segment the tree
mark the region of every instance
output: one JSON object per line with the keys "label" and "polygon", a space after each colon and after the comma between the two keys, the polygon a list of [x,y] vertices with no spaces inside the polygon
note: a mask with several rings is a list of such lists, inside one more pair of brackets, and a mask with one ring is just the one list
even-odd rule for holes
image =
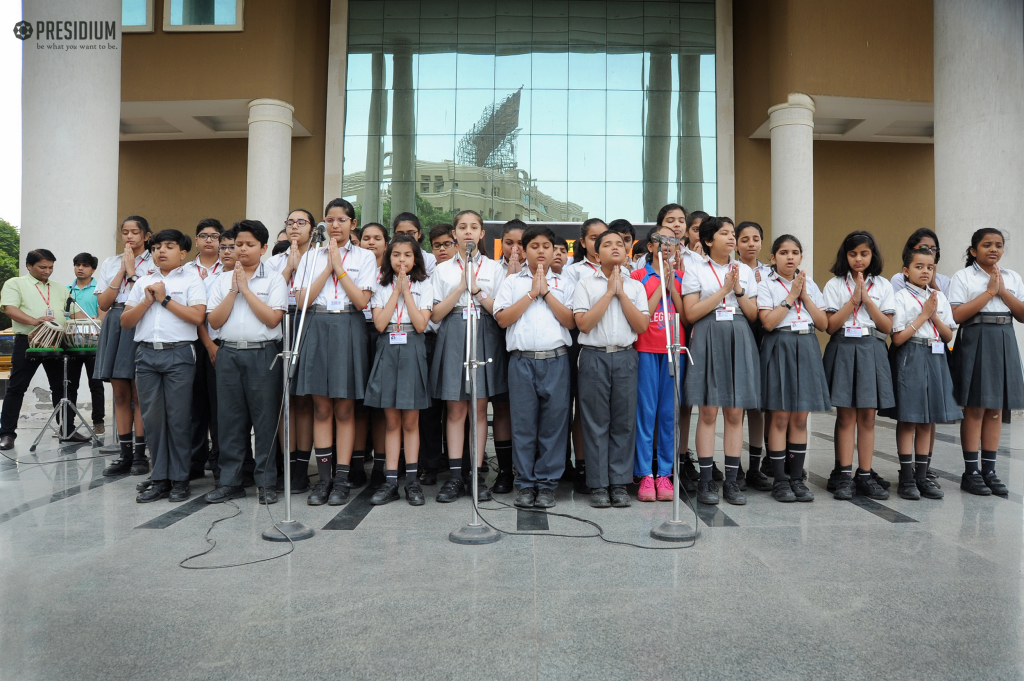
{"label": "tree", "polygon": [[[416,213],[422,225],[423,237],[421,244],[428,251],[430,250],[429,235],[431,228],[438,224],[451,224],[454,219],[454,211],[446,210],[437,208],[417,192],[415,196],[416,200]],[[389,192],[382,203],[381,221],[390,231],[392,216],[392,200]],[[362,206],[355,206],[356,218],[362,227]]]}
{"label": "tree", "polygon": [[[19,276],[19,260],[20,236],[16,228],[7,221],[0,218],[0,289],[8,279]],[[0,328],[5,329],[11,327],[11,320],[0,311]]]}

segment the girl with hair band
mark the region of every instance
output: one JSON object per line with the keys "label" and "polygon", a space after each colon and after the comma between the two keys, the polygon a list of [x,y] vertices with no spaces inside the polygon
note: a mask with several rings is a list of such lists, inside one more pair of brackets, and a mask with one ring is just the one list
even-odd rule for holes
{"label": "girl with hair band", "polygon": [[706,258],[702,266],[687,269],[682,286],[684,315],[693,324],[688,347],[694,364],[686,370],[685,384],[686,402],[699,407],[696,441],[700,476],[697,493],[699,503],[718,504],[719,498],[712,474],[716,422],[720,408],[724,419],[725,480],[723,486],[723,495],[726,501],[735,505],[746,504],[746,499],[737,481],[742,445],[743,410],[759,408],[761,398],[759,356],[749,322],[757,315],[757,286],[753,272],[748,266],[733,260],[736,244],[733,224],[717,217],[708,217],[700,225],[700,240]]}
{"label": "girl with hair band", "polygon": [[1024,285],[1019,274],[998,265],[1004,253],[1005,237],[1002,231],[994,228],[983,228],[974,232],[967,253],[966,267],[951,277],[949,299],[955,322],[960,325],[952,356],[952,373],[955,399],[965,412],[960,431],[965,467],[960,488],[975,495],[1007,495],[1009,491],[996,474],[995,467],[1002,427],[1001,416],[1005,411],[1024,409],[1024,374],[1012,321],[1024,322]]}
{"label": "girl with hair band", "polygon": [[[747,410],[746,414],[748,427],[748,469],[745,476],[741,465],[739,476],[741,489],[745,490],[748,485],[759,491],[771,491],[773,487],[765,469],[770,467],[763,457],[763,446],[768,432],[768,422],[761,410]],[[773,269],[757,260],[763,243],[763,229],[758,223],[751,221],[742,221],[736,229],[738,260],[752,269],[758,286]],[[759,348],[765,333],[759,316],[751,324],[756,344]]]}
{"label": "girl with hair band", "polygon": [[963,415],[953,398],[953,386],[946,355],[956,325],[951,308],[944,294],[930,285],[934,282],[935,254],[931,249],[904,249],[903,258],[904,288],[895,294],[895,312],[890,359],[896,405],[891,414],[897,421],[897,450],[900,468],[897,492],[902,499],[918,500],[922,496],[934,499],[943,498],[943,492],[927,475],[935,423],[948,423],[961,419]]}
{"label": "girl with hair band", "polygon": [[125,252],[105,259],[97,272],[95,289],[99,310],[107,313],[101,328],[95,361],[94,378],[111,382],[120,454],[102,473],[109,477],[125,474],[143,475],[149,472],[149,461],[145,454],[146,446],[143,423],[135,380],[135,358],[137,345],[132,329],[122,329],[120,322],[128,297],[137,280],[156,271],[147,243],[152,231],[145,217],[134,215],[122,220],[120,232]]}
{"label": "girl with hair band", "polygon": [[[286,280],[288,292],[288,312],[291,335],[291,347],[294,352],[300,316],[296,314],[296,290],[303,282],[295,277],[299,266],[305,258],[310,244],[310,238],[316,222],[312,213],[304,208],[290,211],[284,223],[286,237],[291,245],[286,252],[273,256],[266,261],[267,268],[277,272]],[[290,441],[288,445],[292,495],[304,493],[310,490],[309,463],[313,448],[313,405],[311,396],[295,394],[297,382],[293,379],[290,383],[290,396],[289,408],[292,426],[290,430]]]}
{"label": "girl with hair band", "polygon": [[[891,332],[895,306],[891,283],[881,275],[883,266],[880,252],[874,237],[866,231],[854,231],[847,235],[841,244],[831,271],[835,275],[825,286],[823,294],[828,321],[827,331],[831,336],[823,354],[823,364],[830,391],[831,404],[837,409],[834,440],[836,463],[826,487],[838,500],[850,500],[856,491],[873,499],[887,500],[889,483],[881,479],[872,469],[875,434],[875,418],[878,410],[894,407],[895,402],[885,340]],[[859,464],[854,481],[852,466],[855,439]]]}
{"label": "girl with hair band", "polygon": [[[580,351],[579,336],[580,332],[578,328],[569,329],[572,342],[569,350],[570,380],[572,419],[570,431],[570,442],[567,443],[565,472],[562,479],[572,480],[575,493],[582,494],[590,493],[586,480],[586,471],[583,428],[578,396],[578,363]],[[575,287],[581,279],[591,276],[601,269],[595,243],[598,236],[608,230],[606,223],[599,218],[590,218],[582,223],[580,237],[573,245],[572,261],[564,266],[562,272],[570,283]],[[569,450],[570,443],[575,459],[575,466],[573,466]]]}
{"label": "girl with hair band", "polygon": [[822,309],[824,302],[821,292],[813,280],[798,269],[803,257],[801,241],[791,235],[781,235],[772,244],[772,267],[759,283],[758,307],[765,334],[760,347],[762,404],[770,424],[767,440],[770,464],[773,470],[772,497],[781,502],[810,502],[815,499],[803,479],[808,440],[807,427],[808,412],[830,411],[829,391],[820,356],[820,349],[815,330],[825,330],[828,320]]}
{"label": "girl with hair band", "polygon": [[398,499],[399,458],[404,444],[406,463],[405,494],[410,505],[419,506],[425,503],[424,493],[417,478],[419,447],[419,410],[429,408],[431,401],[428,390],[428,369],[424,336],[433,302],[433,290],[426,273],[422,250],[414,237],[399,234],[387,247],[381,267],[380,280],[371,302],[377,335],[375,354],[364,401],[367,407],[383,410],[386,424],[385,448],[386,456],[385,481],[370,500],[371,504],[382,505]]}
{"label": "girl with hair band", "polygon": [[[385,425],[381,412],[366,408],[363,402],[356,404],[355,427],[355,444],[349,474],[349,480],[354,488],[366,483],[364,461],[372,443],[373,463],[369,480],[371,488],[378,488],[385,483],[386,458],[385,451]],[[374,281],[377,286],[381,278],[381,270],[390,236],[385,226],[371,221],[360,228],[359,246],[374,255],[375,261]],[[367,344],[369,366],[372,366],[376,356],[377,340],[380,334],[375,325],[370,302],[362,311],[366,320]]]}
{"label": "girl with hair band", "polygon": [[422,225],[418,217],[414,213],[408,212],[402,212],[393,218],[392,223],[392,236],[404,235],[412,237],[421,248],[426,273],[428,277],[432,274],[434,267],[436,266],[437,260],[433,253],[422,250],[422,243],[424,235]]}
{"label": "girl with hair band", "polygon": [[[487,430],[487,399],[508,391],[504,334],[492,317],[493,297],[505,277],[500,265],[486,255],[482,217],[473,210],[464,210],[456,215],[454,231],[459,250],[455,257],[437,266],[432,277],[434,299],[431,320],[441,323],[430,373],[433,397],[447,401],[447,436],[450,476],[436,496],[439,503],[452,503],[465,492],[466,484],[461,475],[466,421],[470,411],[468,387],[464,378],[466,327],[469,311],[468,305],[472,296],[478,311],[477,361],[494,360],[478,369],[477,449],[478,465],[483,461]],[[465,273],[467,243],[477,244],[477,252],[473,254],[474,276],[467,289]],[[478,489],[478,501],[491,500],[491,493],[486,486],[481,472]]]}
{"label": "girl with hair band", "polygon": [[[327,247],[314,250],[301,261],[296,276],[297,281],[304,282],[307,268],[313,273],[309,285],[309,322],[304,332],[297,369],[296,392],[300,395],[312,395],[314,415],[314,450],[319,478],[306,501],[311,505],[342,505],[349,501],[351,482],[348,475],[355,435],[355,402],[363,399],[369,370],[365,321],[362,312],[375,287],[376,261],[371,253],[354,245],[350,239],[350,232],[357,226],[354,207],[347,201],[338,197],[326,205],[324,221],[327,231]],[[332,479],[331,456],[336,437],[337,464]],[[299,291],[297,298],[302,306],[306,299],[304,289]]]}
{"label": "girl with hair band", "polygon": [[[639,479],[638,501],[672,501],[674,493],[671,477],[675,443],[674,386],[668,363],[666,325],[674,324],[675,314],[682,308],[681,289],[683,273],[675,268],[677,248],[648,239],[647,245],[648,251],[643,269],[634,271],[630,277],[644,285],[650,317],[649,328],[639,335],[634,345],[638,355],[638,376],[634,476]],[[666,304],[662,296],[662,263],[668,268],[670,281],[664,283],[670,299]],[[651,233],[674,239],[674,231],[668,225],[655,228]],[[653,453],[657,451],[658,477],[653,476]],[[654,255],[661,249],[662,261]],[[679,342],[685,345],[685,339],[680,337]],[[682,372],[684,358],[680,355]],[[682,381],[683,374],[679,374],[677,378]]]}

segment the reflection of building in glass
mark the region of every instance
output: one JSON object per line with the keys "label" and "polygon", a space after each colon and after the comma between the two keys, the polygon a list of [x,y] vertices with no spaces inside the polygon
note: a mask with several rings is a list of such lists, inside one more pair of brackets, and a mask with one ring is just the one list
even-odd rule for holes
{"label": "reflection of building in glass", "polygon": [[[540,190],[536,181],[521,169],[499,170],[456,163],[450,160],[435,162],[416,160],[415,173],[418,180],[414,193],[439,210],[456,212],[466,209],[476,210],[487,220],[507,220],[515,218],[527,221],[563,221],[582,222],[590,217],[583,207],[575,203],[558,200]],[[389,191],[392,168],[391,164],[392,154],[385,154],[382,181],[367,183],[365,172],[359,171],[345,177],[343,191],[346,198],[363,209],[363,223],[372,220],[366,216],[375,204],[374,222],[385,217],[384,202],[395,197]],[[373,200],[373,191],[377,192],[376,201]],[[398,213],[393,207],[390,215]]]}

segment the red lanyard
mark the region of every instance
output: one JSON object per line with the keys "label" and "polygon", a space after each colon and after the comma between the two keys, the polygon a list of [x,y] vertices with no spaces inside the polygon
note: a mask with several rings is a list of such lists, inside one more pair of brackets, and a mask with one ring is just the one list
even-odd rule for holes
{"label": "red lanyard", "polygon": [[[397,320],[398,330],[400,333],[402,330],[402,321],[403,313],[402,304],[403,296],[400,294],[396,303]],[[392,282],[392,288],[395,289],[395,284]]]}
{"label": "red lanyard", "polygon": [[[712,264],[710,260],[708,260],[707,263],[710,268],[715,276],[720,288],[722,287],[722,282],[715,268]],[[721,303],[722,308],[726,307],[725,303],[725,299],[724,297]]]}
{"label": "red lanyard", "polygon": [[[858,323],[857,316],[863,304],[863,302],[856,304],[852,316],[855,327]],[[845,284],[852,301],[852,290],[849,285],[848,281],[844,279],[844,284]],[[868,286],[864,294],[868,294],[873,286],[873,280]]]}
{"label": "red lanyard", "polygon": [[[337,300],[338,298],[338,289],[339,281],[338,277],[336,273],[332,274],[334,285],[334,299]],[[348,255],[352,251],[347,250],[345,254],[343,255],[341,265],[344,270],[344,265]],[[328,258],[329,261],[329,255]]]}
{"label": "red lanyard", "polygon": [[588,266],[590,267],[593,272],[597,272],[598,268],[598,267],[591,263],[587,260],[582,261]]}
{"label": "red lanyard", "polygon": [[[795,321],[800,321],[799,316],[801,312],[801,301],[799,297],[795,304],[795,309],[797,313],[797,320]],[[784,283],[781,278],[776,280],[783,288],[788,296],[790,293],[790,289],[786,287]]]}
{"label": "red lanyard", "polygon": [[[940,336],[937,330],[937,328],[933,321],[929,319],[929,323],[932,325],[933,331],[935,335],[936,340],[941,340]],[[916,294],[912,290],[911,292],[908,286],[908,291],[919,305],[923,312],[923,303],[918,299]]]}
{"label": "red lanyard", "polygon": [[38,284],[34,284],[37,291],[44,300],[44,301],[47,306],[47,310],[49,310],[51,291],[48,282],[47,285],[47,293],[44,297],[42,292],[39,288]]}
{"label": "red lanyard", "polygon": [[[127,274],[123,279],[120,288],[119,293],[124,293],[131,288],[131,282],[128,281]],[[145,252],[144,254],[135,258],[135,262],[136,274],[138,274],[138,269],[140,265],[145,259]]]}

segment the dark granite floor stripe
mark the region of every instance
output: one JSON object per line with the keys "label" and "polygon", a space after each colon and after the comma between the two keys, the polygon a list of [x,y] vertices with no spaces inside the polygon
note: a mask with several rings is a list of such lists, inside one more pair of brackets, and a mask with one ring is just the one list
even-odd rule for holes
{"label": "dark granite floor stripe", "polygon": [[517,531],[546,531],[550,529],[548,519],[547,512],[542,509],[529,510],[517,509]]}
{"label": "dark granite floor stripe", "polygon": [[339,513],[321,529],[326,530],[355,530],[373,507],[369,502],[375,491],[369,487],[366,487],[345,505]]}
{"label": "dark granite floor stripe", "polygon": [[[891,523],[915,523],[919,521],[884,505],[876,501],[856,493],[850,501],[853,505],[857,506]],[[826,490],[827,479],[812,473],[808,473],[808,480],[820,488]]]}
{"label": "dark granite floor stripe", "polygon": [[[710,527],[738,527],[738,523],[726,514],[717,506],[706,505],[698,502],[694,498],[694,504],[696,508],[698,517],[706,525]],[[688,505],[691,503],[685,490],[681,490],[681,501]],[[684,509],[682,513],[689,513],[689,509]]]}
{"label": "dark granite floor stripe", "polygon": [[[41,497],[24,503],[0,515],[0,524],[6,522],[34,509],[66,499],[81,493],[82,489],[81,485],[77,485],[45,497]],[[89,490],[129,477],[127,474],[113,477],[100,477],[92,480],[88,485]]]}
{"label": "dark granite floor stripe", "polygon": [[[207,504],[204,499],[205,495],[200,495],[186,502],[178,504],[171,510],[136,527],[135,529],[164,529],[189,516],[213,504]],[[162,499],[152,503],[165,503]]]}
{"label": "dark granite floor stripe", "polygon": [[[997,451],[999,455],[1014,459],[1021,459],[1021,449],[1004,446],[1000,446]],[[961,439],[957,436],[936,431],[936,440],[941,441],[961,447]],[[877,425],[884,428],[895,431],[896,427],[895,422],[890,422],[882,420],[876,420]],[[1007,437],[1008,428],[1003,428],[1003,438]]]}

